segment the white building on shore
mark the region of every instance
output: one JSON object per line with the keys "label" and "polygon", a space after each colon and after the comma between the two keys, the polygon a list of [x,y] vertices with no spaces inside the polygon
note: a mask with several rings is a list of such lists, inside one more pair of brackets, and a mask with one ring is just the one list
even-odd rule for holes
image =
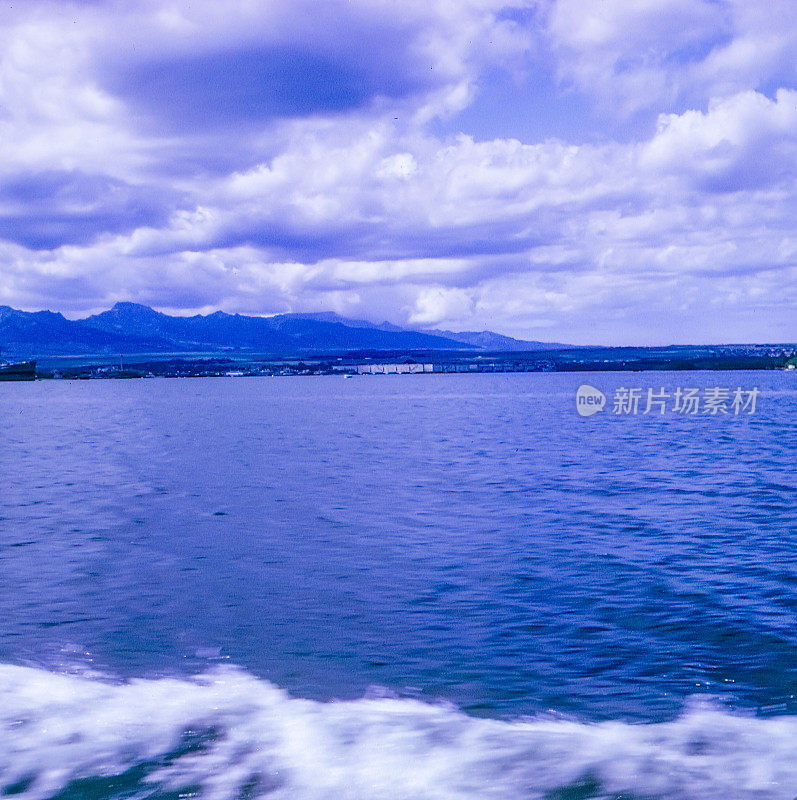
{"label": "white building on shore", "polygon": [[433,364],[407,363],[391,363],[387,364],[363,364],[357,365],[357,374],[412,374],[428,372],[429,373],[433,372]]}

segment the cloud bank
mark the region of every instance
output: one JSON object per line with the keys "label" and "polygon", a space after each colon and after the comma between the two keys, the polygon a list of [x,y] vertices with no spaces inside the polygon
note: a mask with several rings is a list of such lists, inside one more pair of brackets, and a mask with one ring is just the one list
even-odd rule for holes
{"label": "cloud bank", "polygon": [[[785,0],[761,6],[735,0],[610,0],[589,6],[570,0],[507,3],[490,0],[429,0],[396,5],[388,0],[191,2],[96,2],[6,4],[0,18],[0,304],[83,315],[126,298],[179,314],[220,309],[254,314],[326,310],[379,321],[456,329],[491,328],[514,336],[586,343],[641,343],[796,340],[797,8]],[[498,118],[508,130],[499,139],[482,135]]]}

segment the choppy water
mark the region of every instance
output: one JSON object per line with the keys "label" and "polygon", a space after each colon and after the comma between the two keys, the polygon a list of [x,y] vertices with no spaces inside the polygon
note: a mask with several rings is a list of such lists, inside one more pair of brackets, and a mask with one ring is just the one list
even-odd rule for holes
{"label": "choppy water", "polygon": [[[786,798],[797,797],[797,517],[794,512],[796,379],[792,373],[535,374],[64,382],[0,385],[0,793],[23,798],[314,798]],[[616,387],[760,387],[755,415],[576,416],[573,398],[582,381],[612,393]]]}

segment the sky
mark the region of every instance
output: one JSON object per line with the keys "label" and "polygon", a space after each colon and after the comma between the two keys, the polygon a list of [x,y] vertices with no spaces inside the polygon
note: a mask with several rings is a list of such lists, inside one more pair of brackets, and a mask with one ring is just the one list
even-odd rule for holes
{"label": "sky", "polygon": [[792,0],[395,0],[57,0],[0,0],[0,304],[27,310],[51,309],[77,319],[126,299],[179,315],[223,311],[252,314],[321,311],[421,328],[495,331],[526,339],[584,344],[641,344],[797,341],[797,4]]}

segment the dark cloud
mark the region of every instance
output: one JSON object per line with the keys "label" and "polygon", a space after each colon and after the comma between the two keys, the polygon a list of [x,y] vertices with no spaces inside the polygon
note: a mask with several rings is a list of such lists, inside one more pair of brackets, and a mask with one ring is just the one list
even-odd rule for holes
{"label": "dark cloud", "polygon": [[454,225],[433,229],[398,225],[382,220],[375,223],[349,223],[339,226],[320,227],[262,220],[232,225],[204,243],[200,249],[213,250],[245,246],[261,248],[271,253],[274,257],[308,264],[329,258],[381,261],[412,259],[443,259],[518,254],[542,243],[555,240],[553,228],[559,224],[550,217],[536,219],[491,221],[478,224]]}
{"label": "dark cloud", "polygon": [[51,170],[32,174],[21,174],[4,180],[0,186],[0,203],[5,211],[0,213],[0,237],[34,250],[53,249],[66,244],[89,244],[105,233],[126,233],[142,226],[157,226],[165,223],[173,207],[176,194],[133,185],[105,176],[72,171]]}
{"label": "dark cloud", "polygon": [[342,113],[362,108],[378,97],[400,98],[424,89],[424,80],[399,51],[373,49],[367,53],[323,53],[298,44],[294,46],[263,46],[173,57],[131,65],[113,72],[108,77],[109,88],[152,124],[161,125],[176,131],[202,131],[264,123],[270,120]]}

